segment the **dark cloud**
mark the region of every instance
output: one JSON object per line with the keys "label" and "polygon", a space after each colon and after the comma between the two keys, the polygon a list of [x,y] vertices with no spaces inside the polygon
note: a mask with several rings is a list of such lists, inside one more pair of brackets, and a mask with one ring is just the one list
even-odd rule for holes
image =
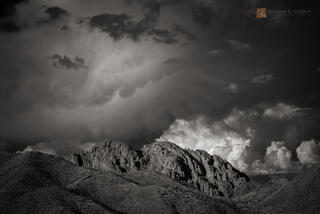
{"label": "dark cloud", "polygon": [[[89,23],[91,27],[100,29],[104,32],[108,33],[113,39],[118,40],[126,36],[130,38],[135,41],[139,39],[143,35],[147,35],[152,37],[156,42],[163,43],[171,44],[177,42],[175,35],[167,30],[160,29],[156,29],[155,27],[159,14],[160,6],[157,4],[152,4],[152,6],[148,5],[149,11],[145,14],[144,18],[139,21],[135,22],[125,13],[121,14],[101,14],[90,18],[90,22]],[[185,31],[181,28],[176,28],[182,33],[187,34],[187,31]],[[188,36],[190,37],[190,33]]]}
{"label": "dark cloud", "polygon": [[[10,19],[1,19],[13,22],[4,29],[17,33],[0,32],[0,102],[0,137],[12,151],[20,145],[58,140],[74,139],[79,142],[110,137],[128,142],[136,146],[147,143],[156,138],[178,118],[185,121],[197,115],[205,115],[210,124],[219,121],[226,130],[213,129],[222,139],[229,136],[241,143],[249,139],[246,125],[259,131],[251,141],[255,152],[259,153],[261,162],[268,162],[261,166],[278,165],[269,163],[269,154],[264,155],[271,142],[286,142],[283,146],[271,146],[276,151],[285,151],[284,146],[293,153],[291,158],[295,158],[295,148],[305,139],[320,139],[318,124],[320,120],[319,108],[318,59],[318,8],[301,1],[258,1],[236,0],[227,1],[189,0],[136,0],[129,4],[124,1],[82,1],[78,3],[46,0],[32,1],[27,4],[18,4],[9,10]],[[297,8],[304,5],[312,8],[312,17],[283,17],[279,22],[273,19],[259,20],[255,19],[256,7],[279,8]],[[245,118],[241,129],[231,128],[222,119],[238,123],[236,117]],[[259,122],[248,116],[251,108],[264,104],[258,111]],[[267,82],[265,75],[272,73],[276,77],[266,84],[251,84]],[[35,25],[36,20],[52,20],[45,25]],[[302,109],[312,109],[299,114],[295,113],[295,105]],[[242,110],[228,118],[234,108]],[[56,8],[49,12],[43,12],[48,8]],[[15,25],[24,30],[16,31]],[[57,145],[63,149],[63,143]]]}
{"label": "dark cloud", "polygon": [[130,23],[131,25],[129,16],[125,14],[115,15],[117,14],[102,14],[95,16],[90,19],[90,26],[96,28],[98,28],[104,32],[108,32],[110,36],[116,40],[122,38],[127,31],[128,26]]}
{"label": "dark cloud", "polygon": [[27,0],[2,0],[0,4],[0,18],[4,18],[6,17],[15,15],[16,11],[16,5],[23,3],[27,3],[29,1]]}
{"label": "dark cloud", "polygon": [[175,43],[178,41],[175,38],[175,36],[173,34],[166,30],[165,30],[154,29],[149,32],[149,35],[153,35],[153,39],[157,42],[161,43],[165,43],[170,44]]}
{"label": "dark cloud", "polygon": [[128,87],[121,88],[119,92],[119,95],[124,98],[129,97],[133,95],[135,91],[135,88],[133,87],[126,86]]}
{"label": "dark cloud", "polygon": [[69,57],[65,56],[61,56],[58,54],[54,54],[54,55],[50,57],[53,61],[52,65],[57,68],[70,69],[75,69],[73,70],[82,69],[80,68],[88,69],[88,68],[85,64],[85,63],[84,59],[77,57],[74,58],[74,60],[71,60]]}
{"label": "dark cloud", "polygon": [[[48,17],[44,18],[43,18],[37,21],[37,24],[47,24],[56,22],[61,21],[63,21],[65,17],[66,18],[70,16],[70,13],[66,10],[56,6],[52,7],[48,7],[45,11],[45,15],[46,13]],[[45,7],[47,6],[42,6]],[[66,26],[65,24],[64,26]]]}
{"label": "dark cloud", "polygon": [[65,25],[61,27],[61,30],[67,30],[69,28],[67,27],[69,26]]}
{"label": "dark cloud", "polygon": [[136,23],[132,22],[130,26],[128,28],[128,34],[135,40],[136,40],[140,37],[139,36],[153,29],[155,26],[159,16],[160,9],[160,5],[158,4],[151,4],[147,6],[148,10],[143,19],[142,19]]}
{"label": "dark cloud", "polygon": [[4,19],[6,20],[0,20],[0,31],[11,33],[15,33],[20,31],[21,29],[14,21],[9,19]]}
{"label": "dark cloud", "polygon": [[56,7],[51,7],[47,8],[45,12],[49,15],[51,20],[55,20],[65,16],[69,16],[70,15],[69,12],[59,7],[54,6]]}
{"label": "dark cloud", "polygon": [[179,33],[183,35],[188,40],[195,41],[197,40],[197,36],[193,33],[189,31],[182,26],[177,24],[175,24],[174,27],[174,31],[177,33]]}
{"label": "dark cloud", "polygon": [[211,5],[198,1],[193,4],[192,11],[193,17],[193,21],[200,24],[201,26],[205,27],[211,24],[212,22],[213,13],[212,10]]}
{"label": "dark cloud", "polygon": [[29,1],[27,0],[11,0],[13,1],[7,0],[2,0],[0,4],[0,32],[3,31],[1,32],[15,33],[20,31],[21,29],[17,24],[14,19],[14,18],[16,14],[16,6],[22,3],[26,3]]}

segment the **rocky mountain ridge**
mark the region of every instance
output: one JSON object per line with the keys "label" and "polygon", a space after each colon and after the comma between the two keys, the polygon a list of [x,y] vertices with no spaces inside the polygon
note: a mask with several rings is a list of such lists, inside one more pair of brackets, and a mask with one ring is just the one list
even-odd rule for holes
{"label": "rocky mountain ridge", "polygon": [[173,214],[182,213],[191,214],[195,213],[230,214],[238,213],[237,209],[231,202],[224,200],[211,197],[197,190],[185,186],[168,177],[153,171],[139,171],[127,173],[117,173],[110,171],[100,171],[79,167],[59,157],[37,152],[27,152],[9,155],[6,159],[0,162],[0,213],[7,214],[54,214],[58,213],[65,214],[122,214],[137,214],[146,213],[159,214],[164,213]]}
{"label": "rocky mountain ridge", "polygon": [[156,142],[146,145],[140,150],[136,150],[126,144],[107,140],[102,147],[93,147],[91,151],[84,151],[74,154],[67,159],[79,166],[105,171],[111,170],[117,172],[153,171],[159,172],[182,183],[195,188],[212,196],[233,197],[247,192],[251,189],[252,185],[248,177],[243,173],[232,167],[230,163],[215,155],[209,155],[207,152],[200,150],[195,151],[181,148],[175,144],[168,142]]}

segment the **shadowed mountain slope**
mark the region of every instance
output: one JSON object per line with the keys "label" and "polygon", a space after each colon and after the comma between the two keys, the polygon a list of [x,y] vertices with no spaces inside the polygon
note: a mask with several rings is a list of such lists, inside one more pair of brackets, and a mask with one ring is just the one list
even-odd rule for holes
{"label": "shadowed mountain slope", "polygon": [[110,171],[98,171],[79,167],[61,158],[41,153],[28,152],[23,154],[14,154],[7,160],[2,162],[0,166],[0,212],[6,214],[27,213],[40,214],[44,213],[48,214],[59,213],[67,214],[72,213],[171,213],[238,213],[231,203],[221,199],[216,199],[192,188],[187,187],[165,176],[153,171],[138,171],[120,174]]}

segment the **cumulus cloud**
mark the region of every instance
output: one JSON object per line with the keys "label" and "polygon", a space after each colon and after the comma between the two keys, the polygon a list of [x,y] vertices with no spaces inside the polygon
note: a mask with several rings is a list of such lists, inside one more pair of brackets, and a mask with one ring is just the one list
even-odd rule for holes
{"label": "cumulus cloud", "polygon": [[268,147],[267,147],[265,155],[263,160],[255,160],[252,164],[252,168],[254,173],[260,174],[264,174],[283,173],[287,172],[293,167],[292,160],[292,151],[288,150],[283,141],[272,141],[270,146]]}
{"label": "cumulus cloud", "polygon": [[235,40],[226,40],[226,41],[234,50],[241,51],[248,51],[252,50],[252,46],[249,44],[245,43]]}
{"label": "cumulus cloud", "polygon": [[290,161],[292,157],[292,153],[284,146],[284,142],[280,141],[273,141],[269,147],[267,148],[266,153],[265,159],[266,163],[269,163],[277,168],[284,169],[286,169],[290,167]]}
{"label": "cumulus cloud", "polygon": [[263,74],[265,75],[256,76],[251,79],[251,83],[256,84],[265,84],[269,82],[274,78],[273,74]]}
{"label": "cumulus cloud", "polygon": [[275,119],[291,119],[299,115],[302,109],[295,106],[285,104],[280,102],[276,105],[268,108],[266,109],[265,110],[263,114],[264,117],[269,117]]}
{"label": "cumulus cloud", "polygon": [[293,154],[286,146],[284,141],[272,141],[270,146],[267,147],[265,155],[263,159],[258,159],[252,162],[250,170],[248,170],[250,173],[259,174],[291,173],[295,173],[299,172],[304,169],[312,166],[316,164],[320,163],[320,143],[317,143],[314,139],[307,141],[303,141],[296,149],[297,156],[298,160],[293,160]]}
{"label": "cumulus cloud", "polygon": [[255,131],[247,127],[242,130],[242,128],[238,123],[244,116],[244,112],[234,109],[230,115],[222,120],[214,122],[210,121],[210,119],[204,116],[200,116],[194,119],[189,120],[177,119],[161,136],[157,141],[168,141],[173,142],[184,148],[197,149],[204,150],[211,154],[217,155],[225,159],[231,163],[237,168],[241,170],[246,170],[248,166],[246,160],[249,149],[252,143],[251,138],[254,132]]}
{"label": "cumulus cloud", "polygon": [[234,94],[238,92],[240,90],[240,86],[238,84],[234,83],[230,83],[227,87],[223,88],[224,90],[230,92],[230,93],[234,93]]}
{"label": "cumulus cloud", "polygon": [[[302,142],[297,149],[297,155],[300,161],[295,161],[295,154],[288,148],[297,148],[291,144],[283,140],[267,140],[278,137],[276,135],[265,138],[262,134],[266,126],[271,125],[265,120],[264,111],[258,107],[245,110],[234,109],[226,116],[218,120],[214,120],[204,116],[200,116],[189,119],[178,119],[173,122],[168,129],[164,131],[158,141],[170,141],[184,148],[207,150],[208,153],[217,155],[225,159],[238,169],[254,174],[285,173],[298,172],[304,168],[309,163],[313,163],[318,162],[320,145],[312,141]],[[272,141],[264,146],[263,141]],[[281,139],[282,131],[279,136]]]}
{"label": "cumulus cloud", "polygon": [[319,141],[318,143],[313,139],[312,139],[308,141],[303,141],[297,149],[296,148],[297,156],[298,158],[301,163],[307,165],[311,165],[320,162],[320,145]]}

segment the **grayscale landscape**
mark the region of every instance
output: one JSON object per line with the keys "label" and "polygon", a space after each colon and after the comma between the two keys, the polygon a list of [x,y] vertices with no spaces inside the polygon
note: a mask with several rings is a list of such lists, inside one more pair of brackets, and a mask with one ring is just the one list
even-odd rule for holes
{"label": "grayscale landscape", "polygon": [[216,156],[212,156],[204,151],[184,150],[172,143],[166,142],[156,142],[148,145],[138,152],[125,144],[106,141],[102,147],[95,147],[90,151],[84,151],[61,158],[38,152],[30,152],[13,154],[1,153],[0,180],[0,208],[3,213],[317,213],[320,209],[319,199],[320,193],[319,185],[320,181],[320,164],[302,174],[289,179],[284,175],[273,177],[262,184],[252,180],[246,175],[233,168],[228,162]]}
{"label": "grayscale landscape", "polygon": [[93,214],[97,213],[148,214],[158,213],[191,214],[320,214],[320,99],[319,20],[320,2],[315,0],[78,0],[1,0],[0,5],[0,214]]}

